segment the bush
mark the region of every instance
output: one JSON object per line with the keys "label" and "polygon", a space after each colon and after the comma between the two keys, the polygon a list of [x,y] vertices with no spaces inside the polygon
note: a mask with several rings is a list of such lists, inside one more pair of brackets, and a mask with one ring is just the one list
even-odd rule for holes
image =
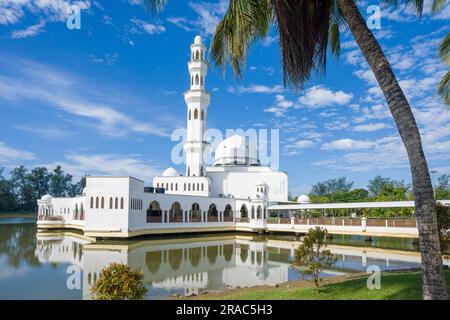
{"label": "bush", "polygon": [[443,205],[438,203],[436,206],[438,225],[439,234],[441,242],[442,241],[450,241],[450,206]]}
{"label": "bush", "polygon": [[93,294],[93,298],[96,300],[143,300],[147,292],[147,288],[143,285],[143,279],[144,275],[142,271],[131,271],[129,265],[118,263],[113,263],[106,267],[102,270],[97,281],[95,281],[91,290]]}

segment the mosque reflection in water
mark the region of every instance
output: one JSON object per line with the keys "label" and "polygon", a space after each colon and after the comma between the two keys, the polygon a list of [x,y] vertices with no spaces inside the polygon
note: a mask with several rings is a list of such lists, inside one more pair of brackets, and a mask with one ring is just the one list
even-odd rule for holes
{"label": "mosque reflection in water", "polygon": [[[67,263],[79,266],[82,271],[82,299],[91,299],[90,289],[104,267],[114,262],[126,263],[133,269],[143,270],[145,283],[149,290],[148,298],[152,299],[169,297],[174,294],[184,295],[199,294],[206,291],[214,291],[232,287],[244,287],[260,285],[273,285],[300,278],[299,274],[290,268],[290,261],[299,242],[249,236],[231,235],[177,239],[142,240],[134,242],[91,242],[73,234],[58,234],[46,233],[37,235],[36,255],[41,263]],[[374,248],[365,248],[333,245],[329,248],[339,258],[334,269],[324,271],[324,276],[330,276],[357,271],[365,271],[368,265],[377,264],[382,270],[419,267],[420,257],[417,252],[402,253]]]}

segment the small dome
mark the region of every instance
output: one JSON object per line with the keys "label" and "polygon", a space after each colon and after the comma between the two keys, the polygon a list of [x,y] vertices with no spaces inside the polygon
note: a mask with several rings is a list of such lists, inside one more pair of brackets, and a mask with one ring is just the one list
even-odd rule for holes
{"label": "small dome", "polygon": [[41,199],[41,200],[46,201],[51,200],[53,197],[49,194],[44,195]]}
{"label": "small dome", "polygon": [[298,197],[297,202],[303,204],[309,204],[310,202],[310,198],[305,194],[303,194]]}
{"label": "small dome", "polygon": [[201,36],[197,35],[194,40],[194,43],[197,44],[202,44],[202,40]]}
{"label": "small dome", "polygon": [[86,190],[87,190],[85,186],[82,190],[82,195],[85,195],[86,194]]}
{"label": "small dome", "polygon": [[215,151],[215,157],[214,166],[229,166],[238,165],[259,166],[258,153],[256,144],[250,141],[248,137],[244,137],[236,134],[222,141],[218,146]]}
{"label": "small dome", "polygon": [[162,176],[165,177],[175,177],[179,176],[179,173],[173,168],[171,167],[167,169],[163,172]]}

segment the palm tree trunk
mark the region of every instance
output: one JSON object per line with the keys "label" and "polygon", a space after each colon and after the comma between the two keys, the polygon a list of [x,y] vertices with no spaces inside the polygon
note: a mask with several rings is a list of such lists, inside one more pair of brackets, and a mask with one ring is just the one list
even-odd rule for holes
{"label": "palm tree trunk", "polygon": [[340,5],[350,29],[372,70],[387,101],[388,105],[408,154],[411,170],[416,210],[416,217],[419,233],[419,243],[422,261],[422,271],[423,293],[424,299],[448,299],[447,288],[443,272],[442,261],[437,222],[436,207],[431,180],[426,159],[424,153],[418,128],[410,106],[391,68],[389,63],[380,46],[361,15],[354,0],[339,0]]}

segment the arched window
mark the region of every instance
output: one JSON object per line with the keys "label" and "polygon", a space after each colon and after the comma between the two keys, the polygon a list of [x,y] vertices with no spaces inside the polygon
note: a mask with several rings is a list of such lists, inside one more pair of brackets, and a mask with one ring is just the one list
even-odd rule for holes
{"label": "arched window", "polygon": [[121,197],[120,202],[120,209],[124,209],[124,199],[125,198]]}
{"label": "arched window", "polygon": [[114,198],[110,197],[109,202],[109,209],[113,209],[113,199]]}
{"label": "arched window", "polygon": [[197,183],[197,191],[201,190],[200,189],[200,185],[201,184]]}
{"label": "arched window", "polygon": [[190,212],[190,221],[193,222],[201,222],[201,211],[200,207],[198,203],[193,203]]}
{"label": "arched window", "polygon": [[[210,205],[208,211],[208,219],[212,221],[217,221],[218,215],[218,211],[216,206],[214,203]],[[211,218],[212,216],[212,220]]]}
{"label": "arched window", "polygon": [[188,167],[187,174],[187,176],[190,176],[190,167]]}
{"label": "arched window", "polygon": [[152,201],[149,205],[149,206],[146,212],[147,218],[147,222],[160,223],[161,223],[162,219],[162,210],[161,210],[159,202],[155,201]]}
{"label": "arched window", "polygon": [[198,109],[195,109],[194,112],[194,119],[198,119]]}
{"label": "arched window", "polygon": [[195,77],[195,85],[199,85],[199,78],[198,73]]}
{"label": "arched window", "polygon": [[170,184],[166,183],[166,190],[169,190],[169,185]]}
{"label": "arched window", "polygon": [[188,115],[189,113],[188,119],[191,120],[191,110],[189,110],[189,112]]}
{"label": "arched window", "polygon": [[101,200],[101,208],[104,209],[104,197],[102,197]]}
{"label": "arched window", "polygon": [[99,208],[99,197],[96,197],[96,203],[95,207],[98,208]]}
{"label": "arched window", "polygon": [[258,206],[257,209],[257,219],[261,219],[262,217],[262,210],[261,206]]}
{"label": "arched window", "polygon": [[204,84],[204,79],[203,74],[200,78],[201,82],[201,86],[205,85]]}
{"label": "arched window", "polygon": [[189,182],[188,187],[188,191],[192,190],[191,189],[191,184]]}
{"label": "arched window", "polygon": [[191,85],[194,85],[194,76],[191,76]]}
{"label": "arched window", "polygon": [[233,211],[231,205],[227,204],[223,213],[224,222],[225,221],[233,221]]}
{"label": "arched window", "polygon": [[257,192],[259,192],[260,191],[258,186],[257,188]]}
{"label": "arched window", "polygon": [[186,183],[184,183],[184,191],[186,191]]}
{"label": "arched window", "polygon": [[174,190],[173,185],[173,183],[171,183],[170,186],[170,190],[173,191]]}
{"label": "arched window", "polygon": [[178,183],[175,183],[175,191],[178,191]]}
{"label": "arched window", "polygon": [[195,191],[195,183],[193,183],[192,186],[192,191]]}
{"label": "arched window", "polygon": [[94,208],[94,199],[92,196],[90,199],[90,207],[91,209]]}
{"label": "arched window", "polygon": [[115,209],[118,209],[118,199],[116,196],[115,201]]}
{"label": "arched window", "polygon": [[205,114],[203,109],[201,112],[201,120],[204,120],[205,118]]}
{"label": "arched window", "polygon": [[247,208],[245,204],[244,203],[241,207],[240,212],[240,217],[243,218],[248,218],[248,212]]}
{"label": "arched window", "polygon": [[202,48],[201,50],[201,59],[205,58],[204,57],[204,53]]}
{"label": "arched window", "polygon": [[183,211],[179,202],[174,202],[171,207],[170,209],[169,216],[169,222],[182,222],[183,220]]}
{"label": "arched window", "polygon": [[253,205],[251,208],[251,218],[254,219],[255,219],[255,208]]}
{"label": "arched window", "polygon": [[199,57],[199,51],[196,51],[196,58],[198,61]]}
{"label": "arched window", "polygon": [[204,184],[202,182],[201,187],[201,191],[204,191]]}

